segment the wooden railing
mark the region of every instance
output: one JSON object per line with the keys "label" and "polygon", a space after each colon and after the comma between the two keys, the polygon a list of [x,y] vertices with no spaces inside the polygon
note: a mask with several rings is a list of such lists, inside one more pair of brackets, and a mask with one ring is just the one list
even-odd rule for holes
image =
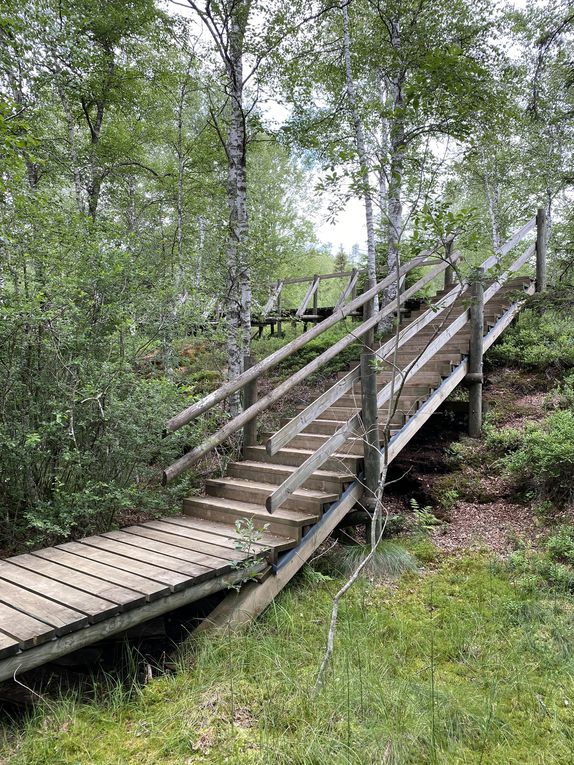
{"label": "wooden railing", "polygon": [[[363,437],[368,449],[365,433],[378,433],[377,411],[399,394],[404,384],[425,366],[471,319],[471,309],[467,309],[434,338],[407,368],[399,370],[394,369],[391,381],[376,394],[376,406],[371,417],[365,417],[365,407],[354,415],[287,478],[266,500],[267,510],[272,513],[317,470],[342,447],[350,437]],[[271,455],[297,435],[355,383],[363,377],[366,365],[364,361],[361,367],[357,367],[293,419],[266,442],[266,450]],[[471,282],[463,281],[398,335],[372,354],[371,365],[405,343],[429,323],[435,320],[469,289]],[[545,242],[545,234],[540,229],[539,213],[537,217],[530,220],[490,257],[483,262],[477,272],[474,284],[480,284],[487,270],[499,265],[502,259],[538,225],[538,242]],[[484,292],[482,306],[492,298],[511,274],[520,269],[541,247],[533,244]],[[375,485],[379,479],[380,469],[375,466],[377,477],[365,475],[365,483]],[[475,324],[480,321],[480,337],[482,337],[482,311]],[[482,355],[480,351],[480,368],[482,368]],[[367,455],[365,449],[365,463],[367,466]],[[380,456],[378,443],[376,451]],[[392,406],[388,409],[392,416]]]}
{"label": "wooden railing", "polygon": [[[469,290],[470,282],[458,283],[435,305],[377,350],[373,350],[372,338],[374,329],[384,319],[399,311],[406,301],[441,274],[445,272],[445,287],[452,286],[455,267],[460,255],[452,252],[452,243],[447,243],[445,256],[439,257],[436,251],[423,253],[345,305],[346,300],[355,283],[351,272],[346,295],[342,294],[333,314],[266,358],[252,365],[241,374],[173,417],[166,425],[166,434],[176,431],[237,392],[243,390],[243,411],[163,471],[163,483],[169,482],[243,427],[245,445],[251,445],[255,442],[256,418],[290,390],[326,364],[357,339],[367,338],[360,366],[350,372],[271,437],[266,444],[267,453],[273,455],[359,381],[363,384],[362,411],[352,417],[269,496],[266,505],[272,513],[351,437],[365,434],[365,465],[371,464],[371,474],[375,470],[373,454],[378,451],[378,423],[369,421],[365,410],[370,408],[372,419],[383,405],[391,401],[404,384],[426,364],[470,319],[470,310],[465,311],[445,329],[438,334],[407,369],[402,370],[380,391],[376,391],[376,375],[371,374],[374,360],[381,360],[395,348],[403,345],[429,323],[448,310],[460,296]],[[256,385],[259,377],[302,348],[309,342],[361,308],[366,318],[351,331],[259,400],[256,396]],[[501,260],[537,226],[537,263],[545,256],[545,223],[541,210],[537,216],[527,223],[480,266],[484,272],[500,264]],[[402,291],[394,301],[373,313],[374,298],[419,266],[429,267],[429,271],[406,290]],[[529,260],[536,248],[533,244],[485,292],[483,301],[488,302],[496,293],[504,281]],[[300,309],[304,310],[316,291],[318,283],[316,276],[300,279],[311,282]],[[537,274],[542,285],[543,266],[537,265]],[[379,480],[379,472],[370,476],[371,484]]]}
{"label": "wooden railing", "polygon": [[[319,318],[318,313],[319,303],[318,298],[320,284],[328,280],[337,279],[347,279],[335,305],[335,311],[343,306],[349,298],[354,299],[356,295],[357,283],[360,276],[366,273],[365,269],[354,268],[350,271],[338,272],[323,274],[315,274],[311,276],[295,277],[278,280],[271,288],[269,298],[261,313],[261,317],[264,321],[274,310],[277,314],[277,321],[281,323],[282,313],[281,301],[284,288],[293,285],[310,284],[301,302],[294,313],[294,318],[308,321]],[[308,316],[307,309],[312,299],[312,313]]]}
{"label": "wooden railing", "polygon": [[[313,360],[295,373],[261,399],[253,401],[253,386],[251,386],[251,401],[243,411],[206,439],[202,444],[188,452],[163,471],[163,484],[167,483],[184,471],[239,430],[245,427],[292,388],[303,381],[338,355],[341,351],[373,329],[385,318],[392,314],[411,297],[454,263],[459,256],[453,255],[450,261],[442,260],[435,253],[426,252],[399,268],[396,274],[391,274],[347,304],[339,307],[327,318],[264,359],[252,365],[239,375],[170,419],[166,426],[166,435],[177,430],[237,392],[254,383],[259,377],[302,348],[309,342],[340,322],[363,306],[369,306],[375,297],[416,268],[422,266],[431,266],[431,270],[400,295],[399,300],[385,306],[375,314],[370,316]],[[253,433],[253,425],[248,432]]]}

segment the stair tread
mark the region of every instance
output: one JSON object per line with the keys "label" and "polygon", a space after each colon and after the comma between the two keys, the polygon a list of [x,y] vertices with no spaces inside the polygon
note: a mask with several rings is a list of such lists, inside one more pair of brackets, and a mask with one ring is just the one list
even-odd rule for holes
{"label": "stair tread", "polygon": [[185,502],[196,502],[249,515],[259,515],[263,514],[271,520],[284,520],[299,523],[314,522],[320,518],[320,512],[316,512],[305,510],[291,510],[283,508],[278,508],[273,515],[269,514],[265,506],[260,504],[243,502],[238,500],[209,496],[193,496],[185,498]]}
{"label": "stair tread", "polygon": [[[280,472],[295,472],[299,468],[296,466],[284,465],[280,463],[262,462],[255,460],[244,460],[233,463],[237,466],[245,465],[251,467],[255,467],[264,470],[274,470]],[[354,479],[356,476],[349,472],[343,472],[318,469],[314,473],[317,477],[335,480],[343,480]]]}
{"label": "stair tread", "polygon": [[[273,484],[254,481],[249,479],[230,477],[226,476],[221,478],[213,479],[209,479],[205,482],[210,485],[217,484],[222,485],[233,485],[245,488],[250,488],[262,490],[268,490],[270,495],[277,487]],[[322,500],[326,498],[329,500],[336,496],[335,494],[311,489],[301,488],[293,492],[292,496],[299,497]]]}

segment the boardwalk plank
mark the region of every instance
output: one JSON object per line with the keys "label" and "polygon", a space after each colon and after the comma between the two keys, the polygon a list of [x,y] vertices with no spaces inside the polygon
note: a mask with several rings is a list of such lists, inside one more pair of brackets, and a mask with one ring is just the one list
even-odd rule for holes
{"label": "boardwalk plank", "polygon": [[[203,530],[192,525],[171,523],[163,519],[162,520],[149,522],[145,524],[146,527],[172,534],[178,535],[222,548],[235,551],[241,549],[237,545],[245,541],[241,534],[232,532],[226,536],[217,535],[212,532]],[[259,552],[265,552],[269,550],[271,545],[260,540],[252,544],[253,549]]]}
{"label": "boardwalk plank", "polygon": [[189,575],[183,574],[129,557],[125,555],[112,552],[100,547],[93,547],[83,541],[60,544],[56,549],[60,549],[78,556],[106,564],[122,571],[128,571],[168,585],[174,591],[180,589],[191,580]]}
{"label": "boardwalk plank", "polygon": [[25,649],[33,646],[45,642],[55,636],[56,632],[55,628],[4,604],[0,604],[0,622],[2,629],[5,633],[18,641],[20,648]]}
{"label": "boardwalk plank", "polygon": [[57,582],[40,574],[25,569],[7,562],[1,562],[0,567],[0,578],[30,590],[88,615],[91,621],[101,620],[118,613],[119,609],[118,605],[102,598],[84,592],[61,582]]}
{"label": "boardwalk plank", "polygon": [[82,627],[88,624],[88,618],[85,614],[49,599],[37,593],[6,581],[0,580],[0,602],[15,608],[56,628],[57,634],[63,634]]}
{"label": "boardwalk plank", "polygon": [[35,551],[34,555],[47,559],[66,567],[98,578],[113,584],[116,584],[142,594],[146,596],[146,600],[151,600],[169,594],[171,590],[169,586],[126,571],[120,571],[103,563],[76,556],[60,549],[50,548],[45,550]]}
{"label": "boardwalk plank", "polygon": [[[129,533],[169,544],[213,557],[214,562],[221,561],[237,561],[250,557],[242,551],[218,545],[215,540],[211,543],[206,543],[198,540],[191,536],[184,536],[175,529],[173,531],[163,531],[146,525],[128,527],[124,530]],[[269,551],[267,547],[262,550]]]}
{"label": "boardwalk plank", "polygon": [[131,608],[145,603],[146,597],[130,589],[109,583],[83,573],[77,570],[72,570],[51,561],[29,554],[24,554],[8,559],[8,561],[25,569],[42,574],[57,582],[64,582],[78,589],[115,603],[123,608]]}
{"label": "boardwalk plank", "polygon": [[17,640],[10,636],[4,633],[0,632],[0,659],[1,659],[7,656],[11,656],[19,650],[19,644]]}
{"label": "boardwalk plank", "polygon": [[[146,549],[140,546],[129,544],[123,538],[120,532],[108,532],[104,534],[83,539],[82,544],[90,545],[97,549],[102,549],[131,558],[137,561],[145,562],[165,568],[186,576],[191,580],[201,581],[215,575],[213,568],[183,560],[179,560],[154,550]],[[127,535],[130,542],[134,541]]]}
{"label": "boardwalk plank", "polygon": [[231,565],[220,559],[212,556],[206,555],[144,536],[128,533],[123,530],[109,533],[114,535],[113,538],[140,549],[150,550],[177,559],[190,563],[195,563],[212,568],[212,576],[219,575],[223,572],[231,570]]}
{"label": "boardwalk plank", "polygon": [[[238,540],[243,538],[233,524],[228,524],[196,518],[192,516],[172,516],[162,519],[162,521],[171,525],[176,525],[186,527],[208,533],[227,540]],[[261,534],[259,542],[271,548],[275,548],[278,552],[292,548],[296,543],[295,539],[288,537],[271,534],[269,532]]]}

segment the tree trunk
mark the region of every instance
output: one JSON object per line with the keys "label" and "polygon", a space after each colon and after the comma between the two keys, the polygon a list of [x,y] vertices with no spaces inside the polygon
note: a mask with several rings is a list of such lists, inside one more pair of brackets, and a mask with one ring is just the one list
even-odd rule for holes
{"label": "tree trunk", "polygon": [[[350,51],[350,37],[348,4],[344,3],[343,8],[344,38],[343,36],[347,96],[349,103],[354,127],[355,141],[359,163],[367,232],[367,265],[369,288],[376,284],[376,245],[372,195],[369,180],[369,165],[363,125],[358,109],[355,85],[352,74]],[[373,302],[373,310],[378,312],[378,300],[376,297]]]}
{"label": "tree trunk", "polygon": [[63,85],[59,82],[58,91],[64,112],[68,131],[70,160],[72,167],[72,172],[77,210],[81,213],[85,213],[85,208],[83,196],[81,172],[79,167],[76,137],[76,128],[73,116],[67,96]]}
{"label": "tree trunk", "polygon": [[386,85],[384,72],[380,69],[379,74],[379,97],[381,113],[380,129],[379,164],[378,172],[379,200],[379,209],[380,207],[378,234],[378,252],[382,255],[387,246],[388,238],[388,182],[387,171],[389,156],[389,124],[387,115],[388,99],[388,93]]}
{"label": "tree trunk", "polygon": [[[230,104],[230,123],[226,146],[228,165],[227,188],[229,215],[229,227],[227,247],[228,287],[227,323],[228,327],[228,375],[231,380],[241,373],[250,354],[251,336],[251,287],[247,248],[248,218],[247,212],[246,129],[243,105],[243,44],[250,4],[239,3],[230,10],[229,39],[227,69]],[[232,416],[239,411],[239,397],[234,397],[230,403]]]}
{"label": "tree trunk", "polygon": [[[392,103],[392,117],[390,121],[390,178],[388,186],[388,238],[387,268],[389,275],[397,271],[400,265],[400,246],[403,224],[402,193],[404,169],[405,148],[404,99],[402,88],[403,73],[399,70],[390,76],[390,87]],[[397,51],[400,46],[400,30],[398,21],[394,19],[390,21],[392,47]],[[385,303],[389,303],[395,300],[400,286],[397,281],[385,291]]]}

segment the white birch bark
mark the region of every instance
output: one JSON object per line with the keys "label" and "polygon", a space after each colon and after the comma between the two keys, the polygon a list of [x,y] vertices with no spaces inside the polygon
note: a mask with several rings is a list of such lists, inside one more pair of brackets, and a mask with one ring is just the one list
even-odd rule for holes
{"label": "white birch bark", "polygon": [[379,252],[383,253],[387,245],[388,239],[388,184],[387,171],[389,159],[389,124],[387,115],[388,107],[388,93],[384,74],[381,69],[378,76],[379,96],[381,115],[380,126],[378,182],[379,204],[379,213],[378,242]]}
{"label": "white birch bark", "polygon": [[[228,162],[227,189],[229,216],[229,228],[227,248],[227,257],[229,280],[228,292],[229,302],[227,309],[228,337],[228,375],[231,380],[241,373],[250,354],[251,336],[251,284],[247,248],[248,219],[247,206],[246,144],[247,140],[243,102],[243,45],[250,4],[241,2],[231,6],[229,20],[227,69],[230,104],[230,122],[226,146]],[[232,414],[239,412],[239,401],[237,397],[230,402]]]}
{"label": "white birch bark", "polygon": [[59,82],[58,87],[58,91],[64,112],[68,133],[70,160],[72,167],[72,171],[76,203],[77,208],[80,213],[85,213],[85,205],[83,196],[81,171],[79,166],[78,157],[76,135],[76,128],[69,102],[63,85]]}
{"label": "white birch bark", "polygon": [[[392,103],[392,114],[389,127],[390,153],[390,177],[388,185],[388,236],[387,269],[389,274],[397,272],[400,265],[400,247],[403,224],[403,214],[402,197],[405,151],[405,123],[403,114],[404,104],[404,98],[402,90],[402,75],[399,69],[390,76],[390,96]],[[392,18],[390,22],[391,38],[391,45],[397,51],[400,46],[400,30],[398,20]],[[385,304],[395,300],[400,286],[398,282],[394,282],[385,292]]]}
{"label": "white birch bark", "polygon": [[[346,89],[352,117],[358,158],[361,177],[367,234],[367,267],[369,287],[376,285],[376,245],[372,195],[369,180],[369,164],[363,124],[358,109],[355,84],[352,73],[350,51],[350,31],[348,5],[346,2],[343,6],[343,19],[344,31],[343,40],[346,77]],[[378,312],[378,299],[374,298],[374,311]]]}

